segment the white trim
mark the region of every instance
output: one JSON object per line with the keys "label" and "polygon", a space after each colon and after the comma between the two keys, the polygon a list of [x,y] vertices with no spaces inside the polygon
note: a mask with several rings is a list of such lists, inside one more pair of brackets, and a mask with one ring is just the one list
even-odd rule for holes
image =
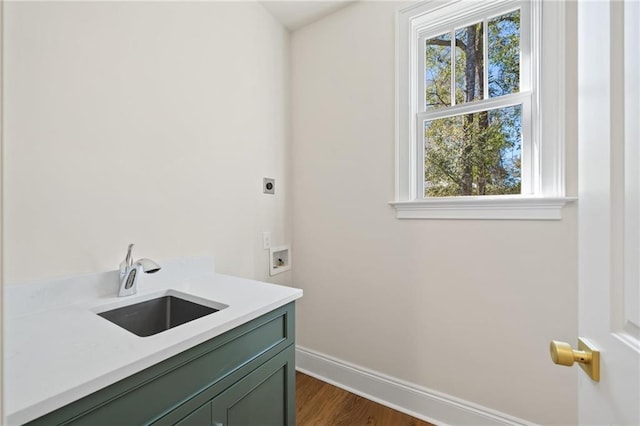
{"label": "white trim", "polygon": [[504,220],[562,220],[562,210],[565,205],[576,200],[576,197],[557,197],[553,198],[545,197],[498,196],[446,197],[412,201],[390,202],[397,209],[397,218],[402,219],[481,219]]}
{"label": "white trim", "polygon": [[429,38],[451,31],[451,27],[455,27],[453,31],[483,19],[478,17],[479,14],[497,16],[510,8],[514,10],[521,6],[522,0],[494,0],[490,3],[485,1],[453,0],[444,1],[436,0],[418,1],[418,2],[399,11],[399,13],[410,16],[411,25],[415,32]]}
{"label": "white trim", "polygon": [[[524,7],[521,2],[510,0],[496,0],[492,4],[455,0],[444,2],[432,0],[416,3],[398,10],[396,17],[396,84],[395,139],[396,167],[395,198],[390,204],[397,208],[397,218],[506,219],[548,220],[561,218],[562,207],[576,198],[565,196],[565,25],[565,2],[546,2],[530,0],[530,7]],[[449,199],[423,198],[419,190],[423,179],[418,173],[422,159],[418,158],[417,130],[419,119],[434,112],[420,114],[416,108],[417,87],[414,73],[417,65],[413,53],[420,38],[445,32],[451,21],[476,14],[481,10],[499,10],[512,5],[520,7],[523,14],[521,47],[522,51],[521,65],[526,68],[526,63],[532,61],[534,65],[530,70],[523,70],[521,77],[521,92],[513,97],[529,94],[531,103],[523,106],[523,120],[532,120],[530,131],[523,135],[523,156],[529,156],[532,160],[522,168],[522,196],[500,196],[500,203],[490,196],[464,197],[459,202]],[[463,107],[474,110],[483,102],[494,102],[489,99]],[[435,112],[435,116],[452,114],[444,112]],[[540,76],[544,76],[544,84],[540,84]],[[527,128],[523,121],[523,131]]]}
{"label": "white trim", "polygon": [[472,425],[476,426],[515,425],[532,425],[533,423],[509,415],[462,399],[379,373],[303,347],[296,346],[296,370],[378,403],[420,419],[439,425]]}
{"label": "white trim", "polygon": [[532,97],[530,92],[519,92],[512,94],[504,95],[499,97],[479,100],[456,105],[450,107],[420,112],[416,114],[418,121],[423,121],[432,120],[475,113],[522,104]]}
{"label": "white trim", "polygon": [[532,129],[537,135],[532,135],[534,140],[538,145],[533,147],[540,151],[539,155],[533,157],[540,162],[534,165],[538,171],[540,193],[544,195],[557,196],[565,196],[565,147],[566,87],[566,36],[565,32],[566,8],[564,1],[545,1],[543,9],[533,8],[532,22],[533,26],[531,33],[534,40],[541,47],[536,51],[540,56],[534,59],[539,65],[536,69],[537,75],[532,76],[536,84],[538,98],[533,100],[538,102],[537,112],[538,118]]}

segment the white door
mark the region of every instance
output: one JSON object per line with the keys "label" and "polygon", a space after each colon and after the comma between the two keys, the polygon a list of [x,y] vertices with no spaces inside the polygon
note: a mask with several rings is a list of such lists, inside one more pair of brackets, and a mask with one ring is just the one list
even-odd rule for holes
{"label": "white door", "polygon": [[578,3],[579,47],[579,238],[579,333],[600,349],[600,382],[595,382],[581,372],[579,376],[579,421],[581,425],[640,425],[640,154],[640,66],[640,2],[636,0],[586,0]]}

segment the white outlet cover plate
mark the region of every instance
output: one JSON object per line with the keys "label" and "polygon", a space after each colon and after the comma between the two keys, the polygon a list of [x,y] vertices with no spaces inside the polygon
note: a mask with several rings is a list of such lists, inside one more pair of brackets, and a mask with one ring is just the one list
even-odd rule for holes
{"label": "white outlet cover plate", "polygon": [[267,231],[266,231],[264,232],[263,233],[263,249],[269,249],[271,246],[271,232]]}

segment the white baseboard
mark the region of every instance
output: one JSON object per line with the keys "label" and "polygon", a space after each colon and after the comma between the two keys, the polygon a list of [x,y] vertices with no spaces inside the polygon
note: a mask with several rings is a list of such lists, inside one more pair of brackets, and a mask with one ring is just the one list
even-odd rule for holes
{"label": "white baseboard", "polygon": [[476,426],[515,425],[532,425],[532,423],[455,397],[412,384],[305,348],[296,346],[296,370],[309,375],[363,397],[412,416],[439,425],[471,425]]}

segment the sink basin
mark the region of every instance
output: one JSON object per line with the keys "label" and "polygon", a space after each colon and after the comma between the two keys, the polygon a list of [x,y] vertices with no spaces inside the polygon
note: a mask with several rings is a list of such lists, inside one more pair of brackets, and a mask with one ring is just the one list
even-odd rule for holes
{"label": "sink basin", "polygon": [[127,330],[141,337],[151,336],[213,313],[219,310],[170,295],[161,297],[99,313],[98,315]]}

